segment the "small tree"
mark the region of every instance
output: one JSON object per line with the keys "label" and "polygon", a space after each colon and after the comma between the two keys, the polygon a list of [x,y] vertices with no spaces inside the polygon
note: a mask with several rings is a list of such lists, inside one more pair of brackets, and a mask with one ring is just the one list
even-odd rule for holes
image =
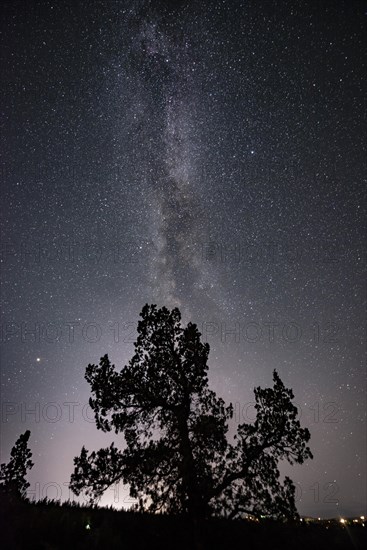
{"label": "small tree", "polygon": [[26,479],[27,470],[32,468],[34,464],[31,459],[32,453],[28,447],[28,441],[31,433],[28,429],[24,434],[21,434],[13,447],[11,451],[11,456],[10,460],[7,464],[3,463],[0,467],[0,487],[6,492],[15,491],[20,496],[24,498],[26,495],[26,491],[30,484]]}
{"label": "small tree", "polygon": [[255,389],[257,415],[254,424],[240,424],[234,442],[230,443],[227,438],[228,422],[234,413],[232,405],[227,406],[208,386],[207,363],[210,345],[202,343],[196,325],[190,323],[182,329],[180,311],[145,305],[141,313],[134,355],[127,366],[118,373],[105,354],[98,365],[88,364],[85,377],[91,386],[93,396],[90,400],[98,429],[124,434],[126,445],[125,451],[118,450],[113,443],[106,449],[90,453],[83,447],[80,456],[74,459],[75,468],[71,478],[71,489],[77,494],[83,491],[93,500],[99,498],[108,487],[121,480],[130,485],[130,496],[139,499],[138,509],[143,510],[187,513],[193,517],[205,517],[212,514],[235,517],[243,513],[264,514],[276,517],[296,517],[294,484],[288,477],[281,484],[278,463],[281,459],[301,463],[312,455],[306,444],[310,437],[309,430],[301,428],[297,416],[297,408],[292,404],[293,392],[285,387],[274,370],[274,388]]}

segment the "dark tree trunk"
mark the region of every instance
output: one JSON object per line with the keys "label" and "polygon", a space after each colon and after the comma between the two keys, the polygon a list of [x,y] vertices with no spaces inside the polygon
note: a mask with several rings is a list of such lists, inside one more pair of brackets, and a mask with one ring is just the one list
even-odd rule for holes
{"label": "dark tree trunk", "polygon": [[183,510],[192,518],[198,519],[204,517],[204,512],[202,499],[202,495],[199,494],[199,490],[195,466],[189,434],[188,422],[190,409],[189,402],[187,399],[178,415],[178,427],[180,439],[180,450],[182,458],[182,475],[184,490],[183,498],[187,497],[187,502],[183,502]]}

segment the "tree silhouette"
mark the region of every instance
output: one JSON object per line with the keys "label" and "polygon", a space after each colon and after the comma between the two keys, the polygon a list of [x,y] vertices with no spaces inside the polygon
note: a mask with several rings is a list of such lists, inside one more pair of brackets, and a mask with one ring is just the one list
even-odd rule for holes
{"label": "tree silhouette", "polygon": [[93,395],[89,402],[94,412],[97,427],[105,432],[113,430],[124,435],[126,446],[122,452],[112,443],[110,447],[90,453],[83,447],[80,456],[74,459],[75,466],[70,485],[75,494],[85,493],[92,501],[99,498],[108,487],[120,480],[130,485],[130,497],[139,498],[137,508],[141,510],[187,513],[193,518],[206,517],[213,514],[235,517],[243,513],[263,514],[275,517],[297,517],[295,502],[295,486],[288,477],[281,483],[278,462],[284,459],[291,463],[301,463],[312,455],[307,443],[310,437],[309,430],[301,428],[297,416],[297,408],[292,404],[293,390],[285,388],[277,373],[273,372],[274,388],[255,388],[257,418],[253,424],[240,424],[233,442],[227,441],[228,422],[233,416],[233,405],[228,406],[208,387],[207,364],[210,345],[201,342],[199,332],[195,324],[190,323],[182,329],[180,310],[145,305],[140,315],[135,353],[128,365],[118,373],[106,354],[97,365],[89,364],[85,374]]}
{"label": "tree silhouette", "polygon": [[28,446],[28,441],[31,433],[28,429],[25,433],[20,435],[12,449],[10,461],[6,464],[2,463],[0,467],[0,486],[3,491],[8,492],[15,491],[19,496],[24,497],[26,496],[26,491],[30,484],[26,479],[27,470],[32,468],[34,464],[31,459],[32,453]]}

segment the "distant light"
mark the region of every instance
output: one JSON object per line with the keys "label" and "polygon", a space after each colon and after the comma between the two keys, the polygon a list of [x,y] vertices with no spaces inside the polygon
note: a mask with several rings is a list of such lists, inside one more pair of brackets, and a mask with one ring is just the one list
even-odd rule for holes
{"label": "distant light", "polygon": [[318,521],[322,520],[320,519],[322,518],[318,517]]}
{"label": "distant light", "polygon": [[37,357],[36,361],[39,362],[41,361],[41,358],[39,357]]}
{"label": "distant light", "polygon": [[343,518],[341,518],[340,521],[340,523],[345,524],[346,520]]}
{"label": "distant light", "polygon": [[363,522],[365,520],[365,516],[360,516],[360,518]]}
{"label": "distant light", "polygon": [[91,528],[90,524],[89,523],[85,525],[87,526],[85,528],[88,530],[92,529]]}

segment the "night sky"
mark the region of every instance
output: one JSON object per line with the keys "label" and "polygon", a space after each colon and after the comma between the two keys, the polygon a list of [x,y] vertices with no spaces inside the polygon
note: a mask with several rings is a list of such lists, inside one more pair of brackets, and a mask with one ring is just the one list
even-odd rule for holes
{"label": "night sky", "polygon": [[[271,386],[274,367],[286,385],[293,388],[303,424],[309,428],[314,459],[301,466],[281,467],[296,483],[298,513],[324,517],[366,514],[365,352],[365,254],[364,231],[365,141],[364,114],[365,4],[357,1],[146,1],[12,2],[2,4],[1,150],[1,404],[1,462],[8,462],[10,449],[21,432],[31,429],[30,445],[35,465],[27,477],[31,483],[29,496],[67,499],[73,460],[84,444],[91,452],[114,441],[123,447],[123,437],[97,431],[88,404],[90,393],[84,369],[107,352],[115,366],[123,367],[132,355],[139,314],[145,302],[180,308],[184,322],[195,322],[210,345],[209,376],[211,387],[236,409],[233,425],[253,419],[254,386]],[[119,493],[109,490],[102,502],[129,507],[126,486]]]}

